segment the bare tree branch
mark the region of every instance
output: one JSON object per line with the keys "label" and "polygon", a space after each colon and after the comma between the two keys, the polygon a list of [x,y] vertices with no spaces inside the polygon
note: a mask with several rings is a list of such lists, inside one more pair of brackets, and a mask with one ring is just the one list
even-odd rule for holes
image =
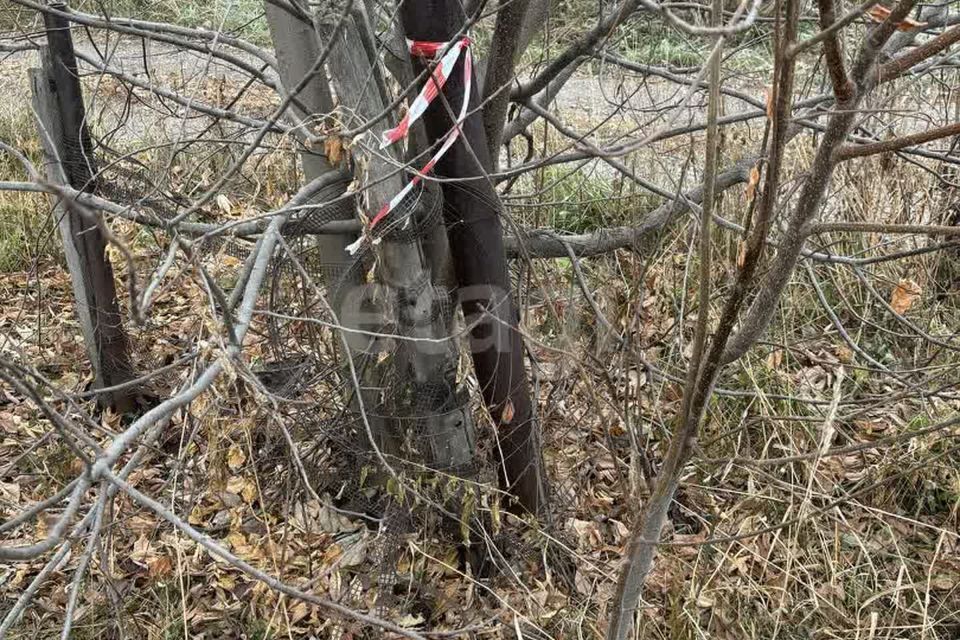
{"label": "bare tree branch", "polygon": [[841,162],[855,158],[896,151],[912,146],[926,143],[935,140],[960,134],[960,122],[914,134],[905,135],[875,143],[840,146],[834,153],[834,162]]}

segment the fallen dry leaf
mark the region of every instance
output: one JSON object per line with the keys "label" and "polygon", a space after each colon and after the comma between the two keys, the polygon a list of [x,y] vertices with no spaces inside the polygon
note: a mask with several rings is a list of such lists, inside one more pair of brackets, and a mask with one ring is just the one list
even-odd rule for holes
{"label": "fallen dry leaf", "polygon": [[410,628],[422,625],[426,620],[420,615],[404,614],[397,622],[398,625],[405,628]]}
{"label": "fallen dry leaf", "polygon": [[837,357],[842,363],[851,363],[853,359],[853,354],[852,350],[845,346],[837,346],[834,350]]}
{"label": "fallen dry leaf", "polygon": [[216,584],[227,591],[232,591],[236,588],[237,584],[236,578],[229,574],[223,574],[217,578]]}
{"label": "fallen dry leaf", "polygon": [[15,483],[0,482],[0,498],[6,503],[12,505],[16,505],[19,503],[21,495],[21,488],[19,484]]}
{"label": "fallen dry leaf", "polygon": [[227,456],[227,463],[231,470],[238,470],[246,461],[246,455],[243,449],[239,445],[235,444],[229,448]]}
{"label": "fallen dry leaf", "polygon": [[[242,497],[243,501],[249,504],[255,500],[258,494],[256,484],[250,479],[238,476],[234,476],[228,479],[226,487],[226,492],[237,496]],[[229,506],[237,506],[235,503]]]}
{"label": "fallen dry leaf", "polygon": [[918,284],[912,280],[908,279],[903,279],[894,290],[891,296],[890,305],[896,313],[901,315],[907,312],[921,294],[922,290]]}
{"label": "fallen dry leaf", "polygon": [[230,546],[234,553],[240,557],[248,560],[259,555],[257,549],[249,543],[246,537],[242,532],[236,531],[231,531],[226,537],[226,541]]}
{"label": "fallen dry leaf", "polygon": [[172,571],[172,563],[170,559],[167,555],[159,555],[147,559],[148,576],[155,579],[164,577]]}
{"label": "fallen dry leaf", "polygon": [[309,609],[306,603],[301,601],[292,605],[289,611],[289,624],[295,624],[307,616]]}
{"label": "fallen dry leaf", "polygon": [[231,201],[226,195],[222,193],[216,196],[216,202],[219,208],[225,213],[230,213],[232,205]]}
{"label": "fallen dry leaf", "polygon": [[197,504],[192,509],[188,517],[188,522],[193,525],[198,526],[204,525],[206,521],[204,510],[201,505]]}
{"label": "fallen dry leaf", "polygon": [[702,593],[697,597],[696,602],[697,606],[701,608],[710,608],[715,606],[716,602],[715,598],[705,593]]}
{"label": "fallen dry leaf", "polygon": [[157,557],[157,553],[154,549],[150,539],[145,535],[141,535],[134,543],[132,551],[129,554],[129,558],[138,564],[145,566],[149,566],[149,561]]}
{"label": "fallen dry leaf", "polygon": [[775,369],[779,368],[782,362],[783,358],[783,351],[780,349],[774,349],[768,356],[766,360],[767,367],[771,369]]}

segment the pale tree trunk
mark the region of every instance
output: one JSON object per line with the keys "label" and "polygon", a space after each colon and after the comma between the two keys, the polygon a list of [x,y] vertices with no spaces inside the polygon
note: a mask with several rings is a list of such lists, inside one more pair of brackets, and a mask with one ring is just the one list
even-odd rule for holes
{"label": "pale tree trunk", "polygon": [[[308,11],[304,8],[299,16],[268,1],[265,6],[267,20],[276,53],[281,84],[288,93],[307,77],[320,54],[320,44]],[[323,116],[332,113],[334,105],[325,72],[321,70],[312,76],[299,92],[289,114],[295,122],[313,130],[319,128]],[[310,236],[310,241],[320,253],[321,259],[330,276],[325,284],[330,284],[347,270],[352,260],[346,249],[355,236],[345,234],[316,234]],[[299,155],[305,183],[337,170],[319,150],[301,148]],[[333,291],[330,302],[338,318],[342,315],[341,295]],[[348,343],[359,349],[365,345],[362,337],[354,333],[347,333]],[[332,195],[339,195],[346,189],[344,184],[338,194],[323,190],[316,199],[320,205]],[[349,219],[353,216],[348,211],[341,219]],[[352,284],[359,285],[359,275],[353,279]],[[340,282],[344,286],[350,286],[351,282]],[[291,11],[299,6],[291,4]],[[309,210],[303,218],[309,218]]]}

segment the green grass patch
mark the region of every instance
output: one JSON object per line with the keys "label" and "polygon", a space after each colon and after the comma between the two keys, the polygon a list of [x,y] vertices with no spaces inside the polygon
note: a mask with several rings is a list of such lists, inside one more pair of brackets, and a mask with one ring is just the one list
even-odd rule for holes
{"label": "green grass patch", "polygon": [[513,214],[529,225],[538,227],[549,226],[561,231],[571,233],[583,233],[603,227],[625,223],[629,220],[635,221],[660,204],[660,198],[647,192],[641,192],[633,184],[626,184],[617,177],[611,177],[595,172],[574,172],[562,167],[549,167],[538,173],[526,190],[531,194],[529,198],[520,198],[512,203]]}
{"label": "green grass patch", "polygon": [[48,208],[45,196],[30,194],[1,194],[0,199],[0,272],[11,272],[27,270],[38,257],[54,258],[59,255],[58,245],[51,236],[50,220],[47,214]]}
{"label": "green grass patch", "polygon": [[[49,201],[43,194],[6,191],[0,191],[0,273],[27,270],[37,258],[56,258],[59,254],[59,244],[50,236],[52,228],[49,213]],[[23,153],[37,169],[41,169],[41,151],[39,141],[34,133],[31,111],[20,110],[0,114],[0,139]],[[27,174],[21,163],[10,154],[0,153],[0,181],[27,181]]]}
{"label": "green grass patch", "polygon": [[661,24],[644,23],[628,31],[623,40],[623,48],[627,58],[640,63],[676,67],[698,66],[704,64],[708,50],[706,43],[673,29],[665,27]]}
{"label": "green grass patch", "polygon": [[189,27],[202,27],[208,29],[221,31],[242,37],[257,44],[269,44],[269,34],[264,14],[264,3],[260,0],[217,0],[213,2],[202,2],[195,0],[110,0],[96,1],[86,0],[72,5],[78,10],[96,14],[172,23]]}

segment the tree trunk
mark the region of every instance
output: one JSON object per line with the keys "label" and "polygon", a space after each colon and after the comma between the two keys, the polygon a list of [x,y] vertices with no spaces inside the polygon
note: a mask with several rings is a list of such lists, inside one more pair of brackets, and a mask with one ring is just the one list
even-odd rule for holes
{"label": "tree trunk", "polygon": [[[266,16],[277,59],[281,84],[288,93],[309,73],[320,53],[320,45],[307,8],[302,10],[304,15],[297,17],[290,11],[268,2],[265,6]],[[330,114],[333,109],[333,101],[325,73],[320,73],[310,80],[299,93],[290,110],[290,114],[296,123],[315,122],[316,114]],[[326,284],[330,284],[350,267],[352,259],[345,249],[354,238],[346,234],[317,234],[311,236],[310,241],[319,251],[323,265],[331,276]],[[299,154],[302,169],[306,183],[337,169],[330,164],[324,154],[303,147]],[[330,303],[339,318],[342,313],[340,297],[334,291]],[[356,344],[364,336],[348,332],[347,340],[355,348],[363,348],[365,344]],[[322,205],[329,195],[328,190],[322,190],[316,198],[318,205]],[[359,284],[359,274],[352,283],[340,282],[344,286]],[[343,219],[352,219],[352,212],[346,212]],[[312,212],[308,211],[301,219],[309,219]],[[310,225],[300,224],[301,229]],[[304,232],[311,233],[308,227]]]}
{"label": "tree trunk", "polygon": [[520,54],[520,39],[528,6],[528,0],[501,0],[498,8],[494,31],[484,75],[482,96],[485,106],[483,112],[483,123],[490,156],[491,170],[495,170],[499,163],[499,155],[504,124],[509,104],[509,84],[514,81],[515,58]]}
{"label": "tree trunk", "polygon": [[[428,241],[431,234],[427,229],[425,237],[403,238],[388,232],[375,247],[377,258],[377,276],[392,304],[398,331],[405,339],[398,340],[393,356],[394,378],[388,382],[395,388],[385,390],[410,413],[400,417],[413,418],[419,431],[418,438],[423,453],[429,452],[428,464],[454,472],[466,471],[473,461],[474,447],[473,422],[458,401],[456,391],[456,342],[442,339],[449,335],[450,315],[433,284],[435,278],[432,272],[442,261],[428,256],[425,250],[443,248],[442,243]],[[385,106],[377,77],[378,70],[368,57],[362,43],[362,31],[366,26],[355,10],[334,43],[329,60],[331,81],[339,102],[341,117],[347,128],[378,116]],[[391,159],[392,151],[388,149],[366,157],[366,211],[371,219],[380,207],[402,189],[409,176],[396,170],[397,160]],[[316,25],[322,41],[333,37],[333,30],[321,14]],[[382,119],[370,128],[373,140],[379,140],[386,127]],[[388,227],[392,221],[388,218],[382,224]],[[398,425],[410,422],[400,419]]]}
{"label": "tree trunk", "polygon": [[[83,212],[74,204],[59,202],[56,212],[75,293],[78,314],[95,377],[94,388],[104,388],[122,384],[134,378],[127,339],[120,314],[112,266],[105,253],[106,241],[92,213]],[[68,20],[46,12],[44,16],[48,46],[41,49],[42,70],[32,72],[35,105],[45,131],[40,131],[48,166],[48,177],[55,183],[68,184],[78,190],[94,192],[96,171],[91,140],[86,126],[84,106]],[[121,413],[134,410],[139,392],[135,385],[126,388],[98,394],[98,402],[103,408],[108,406]],[[56,9],[65,10],[65,5],[52,5]]]}
{"label": "tree trunk", "polygon": [[[442,178],[457,178],[457,182],[443,182],[444,210],[454,268],[460,287],[460,302],[468,324],[477,323],[470,333],[471,347],[477,378],[486,404],[496,424],[502,458],[497,465],[502,487],[516,497],[520,507],[533,514],[540,514],[547,507],[547,494],[537,427],[533,414],[530,389],[524,366],[524,343],[518,328],[518,313],[513,297],[504,246],[498,195],[487,175],[491,162],[481,116],[476,110],[478,93],[473,90],[469,98],[472,113],[463,124],[461,136],[435,166],[434,172]],[[417,0],[403,3],[399,12],[407,37],[412,40],[448,41],[457,35],[465,20],[459,3],[454,0]],[[456,112],[464,99],[463,62],[462,57],[438,97],[429,108],[423,118],[430,142],[435,142],[447,134],[454,122],[450,114]]]}

